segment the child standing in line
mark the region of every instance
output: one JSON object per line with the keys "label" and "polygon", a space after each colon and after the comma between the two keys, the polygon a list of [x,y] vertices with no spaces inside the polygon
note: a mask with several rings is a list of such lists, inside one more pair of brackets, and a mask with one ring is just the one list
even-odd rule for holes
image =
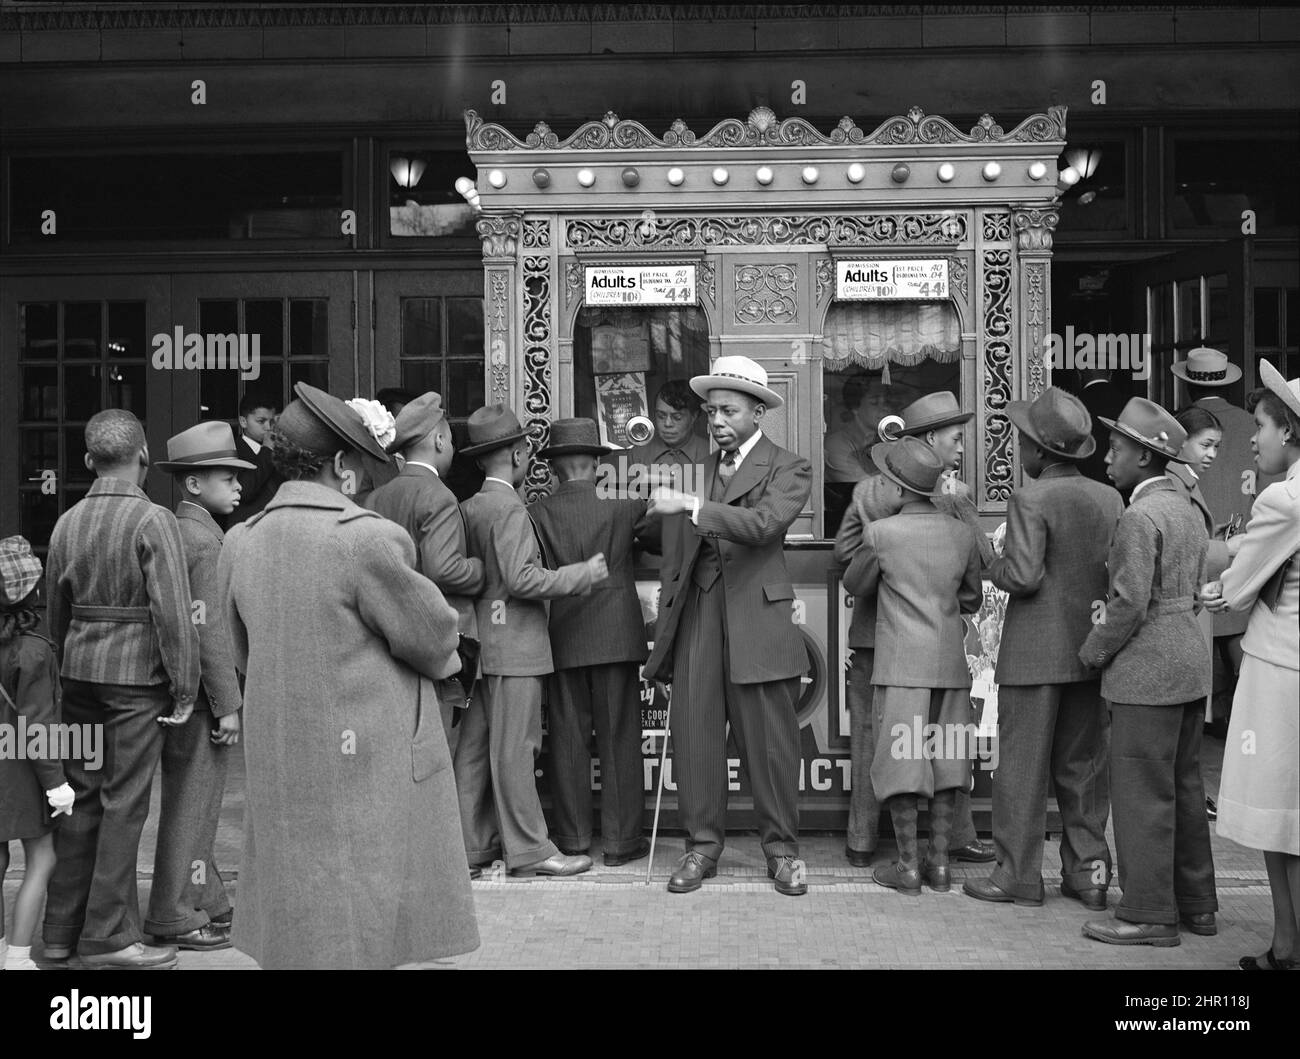
{"label": "child standing in line", "polygon": [[[26,869],[15,903],[11,941],[6,945],[4,902],[0,892],[0,964],[6,970],[36,970],[37,966],[30,957],[31,941],[46,888],[56,862],[53,834],[57,816],[71,813],[74,797],[59,762],[48,757],[29,759],[24,755],[0,755],[0,881],[9,867],[9,841],[22,841]],[[39,620],[34,607],[43,569],[25,537],[15,536],[0,540],[0,691],[0,726],[17,733],[20,714],[27,732],[60,722],[58,664],[52,643],[35,631]],[[47,816],[47,803],[55,812]]]}

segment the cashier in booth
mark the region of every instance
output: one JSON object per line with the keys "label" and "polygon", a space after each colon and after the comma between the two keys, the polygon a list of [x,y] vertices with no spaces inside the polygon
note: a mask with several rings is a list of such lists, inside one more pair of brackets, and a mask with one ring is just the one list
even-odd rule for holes
{"label": "cashier in booth", "polygon": [[701,403],[685,379],[671,379],[664,383],[657,392],[654,407],[655,435],[649,441],[611,456],[618,468],[619,479],[625,483],[629,480],[632,466],[644,467],[640,474],[643,478],[658,468],[656,478],[664,483],[687,489],[692,488],[695,477],[681,477],[681,471],[676,472],[676,481],[672,480],[674,473],[671,469],[704,464],[710,453],[709,442],[696,431]]}

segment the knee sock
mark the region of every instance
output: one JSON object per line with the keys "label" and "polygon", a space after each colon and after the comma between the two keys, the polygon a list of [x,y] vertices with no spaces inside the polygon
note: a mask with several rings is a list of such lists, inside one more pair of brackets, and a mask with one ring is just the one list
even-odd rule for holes
{"label": "knee sock", "polygon": [[947,788],[936,792],[929,802],[930,823],[929,862],[940,866],[948,864],[950,841],[954,823],[956,788]]}
{"label": "knee sock", "polygon": [[899,794],[889,798],[888,803],[899,852],[899,865],[904,870],[916,870],[918,866],[917,825],[917,796],[913,794]]}

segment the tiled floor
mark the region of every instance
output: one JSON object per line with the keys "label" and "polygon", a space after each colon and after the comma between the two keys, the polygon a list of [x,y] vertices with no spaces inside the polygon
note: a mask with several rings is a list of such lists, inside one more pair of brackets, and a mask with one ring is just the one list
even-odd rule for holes
{"label": "tiled floor", "polygon": [[[842,856],[843,836],[806,836],[802,843],[811,893],[799,899],[774,893],[754,835],[731,836],[717,876],[692,896],[668,894],[665,885],[681,846],[680,838],[667,837],[656,851],[652,886],[645,883],[645,861],[612,869],[600,865],[584,876],[566,880],[486,878],[473,885],[482,943],[475,953],[439,962],[436,966],[475,968],[677,967],[924,968],[1232,968],[1241,955],[1262,953],[1269,945],[1271,908],[1261,855],[1216,837],[1213,842],[1221,908],[1218,937],[1185,936],[1178,948],[1110,947],[1083,938],[1080,925],[1094,914],[1055,893],[1060,867],[1054,843],[1047,844],[1044,868],[1049,896],[1041,909],[985,904],[960,894],[960,881],[988,873],[988,865],[955,866],[953,893],[906,898],[873,884],[868,869],[851,869]],[[218,863],[229,872],[238,862],[243,793],[242,769],[235,769],[229,785],[218,842]],[[253,969],[253,961],[235,950],[181,954],[181,969]],[[141,850],[141,902],[147,901],[157,817],[156,801]],[[1205,766],[1207,789],[1216,791],[1222,744],[1206,739]],[[4,896],[11,902],[21,875],[21,850],[14,844],[15,861],[4,881]]]}

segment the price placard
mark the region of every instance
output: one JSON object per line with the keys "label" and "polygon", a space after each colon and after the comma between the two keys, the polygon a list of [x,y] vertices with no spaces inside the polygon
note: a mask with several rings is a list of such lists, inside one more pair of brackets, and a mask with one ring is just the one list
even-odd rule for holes
{"label": "price placard", "polygon": [[874,300],[945,299],[949,296],[948,262],[944,259],[912,260],[885,259],[881,260],[842,260],[837,262],[836,275],[836,298],[840,300]]}
{"label": "price placard", "polygon": [[590,306],[635,305],[696,305],[696,266],[691,264],[655,266],[589,266],[585,268],[585,303]]}

